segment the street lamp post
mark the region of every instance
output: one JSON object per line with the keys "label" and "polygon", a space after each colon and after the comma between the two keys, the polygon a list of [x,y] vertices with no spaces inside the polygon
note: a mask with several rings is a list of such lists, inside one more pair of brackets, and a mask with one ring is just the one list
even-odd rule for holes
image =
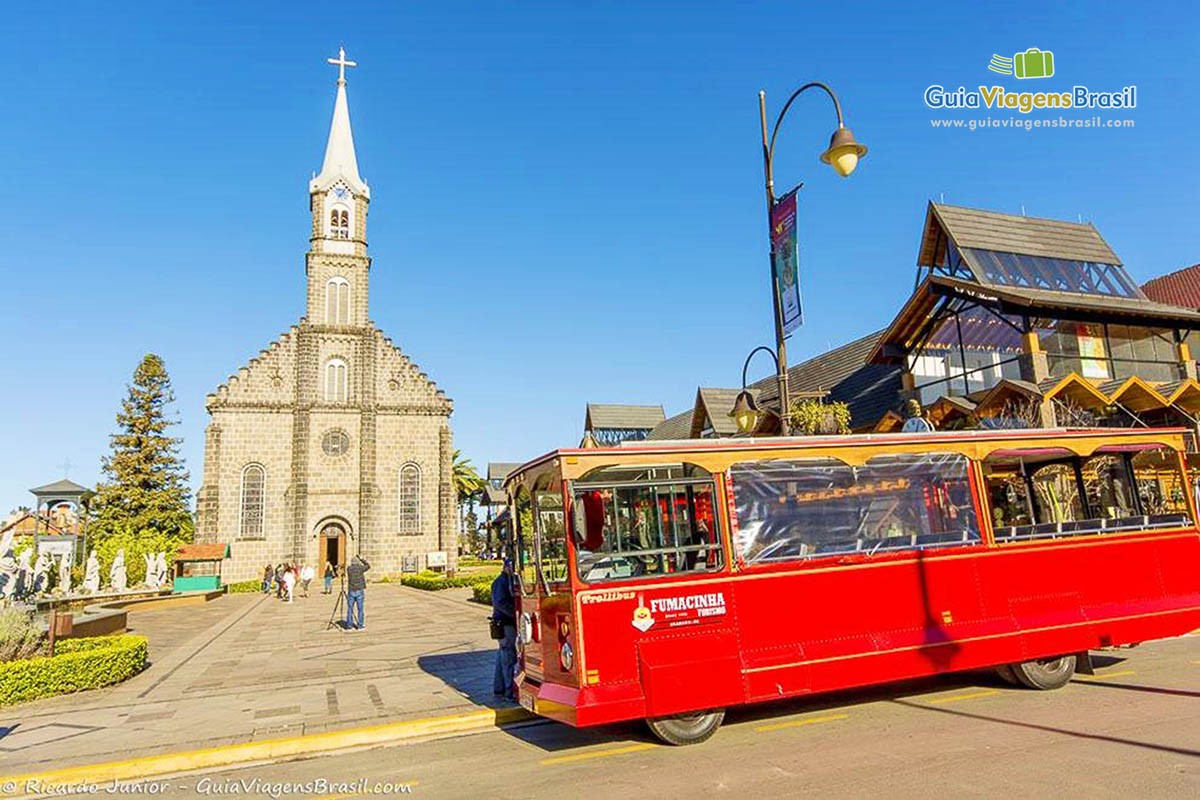
{"label": "street lamp post", "polygon": [[773,149],[779,127],[791,105],[800,94],[811,88],[819,88],[829,95],[834,105],[838,126],[831,138],[829,148],[819,156],[821,161],[832,166],[839,175],[846,178],[854,171],[860,158],[866,154],[868,148],[856,142],[850,130],[845,127],[840,103],[831,88],[822,82],[810,82],[803,85],[792,94],[782,108],[768,138],[768,133],[764,90],[759,93],[767,209],[768,237],[770,244],[773,307],[775,320],[777,377],[782,435],[790,435],[789,398],[784,322],[779,290],[780,278],[778,273],[772,226],[775,203],[773,173]]}

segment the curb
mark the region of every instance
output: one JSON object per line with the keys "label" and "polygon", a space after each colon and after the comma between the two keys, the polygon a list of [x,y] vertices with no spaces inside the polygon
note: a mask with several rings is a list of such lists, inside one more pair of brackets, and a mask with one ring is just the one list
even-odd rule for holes
{"label": "curb", "polygon": [[[523,708],[483,709],[466,714],[390,723],[360,728],[151,756],[123,761],[78,766],[21,775],[0,777],[0,792],[7,796],[53,793],[53,786],[104,783],[133,780],[212,768],[298,757],[358,747],[382,745],[416,738],[449,736],[522,722],[537,718]],[[39,787],[31,791],[27,788],[32,781]]]}

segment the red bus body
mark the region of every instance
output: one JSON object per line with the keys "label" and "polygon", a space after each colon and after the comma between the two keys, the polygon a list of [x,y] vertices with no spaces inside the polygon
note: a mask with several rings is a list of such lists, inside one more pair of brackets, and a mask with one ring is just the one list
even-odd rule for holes
{"label": "red bus body", "polygon": [[[534,628],[521,637],[517,681],[521,703],[541,715],[576,726],[671,715],[1030,660],[1179,635],[1200,627],[1200,536],[1193,522],[1167,529],[1001,544],[995,542],[980,485],[981,469],[972,468],[972,497],[984,531],[981,542],[970,546],[869,555],[865,553],[747,566],[734,555],[730,534],[728,471],[714,471],[726,560],[721,571],[587,585],[577,575],[569,486],[572,464],[596,464],[652,455],[692,462],[732,448],[767,459],[776,449],[818,446],[819,442],[717,440],[601,450],[559,450],[525,465],[513,475],[560,474],[571,566],[568,580],[548,587],[541,579],[518,595],[519,618],[527,614]],[[1110,443],[1123,437],[1153,438],[1178,451],[1182,449],[1182,431],[988,432],[988,446],[1069,442],[1075,448],[1089,436]],[[838,447],[894,447],[916,441],[911,434],[900,437],[840,437]],[[963,446],[986,439],[976,433],[920,435],[923,447]],[[574,655],[568,670],[559,656],[565,643]],[[1191,521],[1195,519],[1194,502],[1187,498]]]}

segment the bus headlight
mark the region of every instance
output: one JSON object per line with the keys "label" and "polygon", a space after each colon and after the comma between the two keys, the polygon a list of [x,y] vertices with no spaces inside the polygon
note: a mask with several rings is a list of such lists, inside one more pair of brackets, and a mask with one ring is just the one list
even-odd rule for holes
{"label": "bus headlight", "polygon": [[560,662],[564,671],[569,672],[573,666],[573,651],[569,642],[564,642],[560,649]]}

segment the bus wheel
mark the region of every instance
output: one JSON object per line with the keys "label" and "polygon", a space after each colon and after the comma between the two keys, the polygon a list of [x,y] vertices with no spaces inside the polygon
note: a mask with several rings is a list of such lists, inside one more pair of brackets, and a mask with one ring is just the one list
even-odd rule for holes
{"label": "bus wheel", "polygon": [[1060,688],[1066,684],[1075,672],[1076,662],[1076,656],[1072,654],[1051,658],[1023,662],[1012,664],[1010,668],[1021,683],[1031,688],[1045,690]]}
{"label": "bus wheel", "polygon": [[1008,665],[1000,665],[994,669],[1000,677],[1006,682],[1012,685],[1017,686],[1023,685],[1013,672],[1012,668]]}
{"label": "bus wheel", "polygon": [[723,721],[724,709],[646,719],[649,729],[659,738],[670,745],[685,745],[702,743],[711,737]]}

